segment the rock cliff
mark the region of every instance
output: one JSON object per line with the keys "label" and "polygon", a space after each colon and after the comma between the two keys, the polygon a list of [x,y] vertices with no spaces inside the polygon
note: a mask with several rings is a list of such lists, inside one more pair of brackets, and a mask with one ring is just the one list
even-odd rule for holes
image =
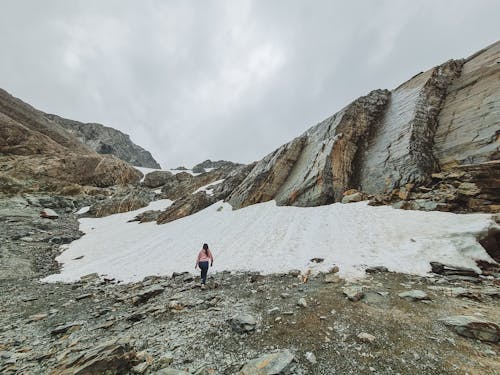
{"label": "rock cliff", "polygon": [[100,155],[82,143],[58,124],[45,117],[45,114],[0,89],[0,189],[2,193],[13,194],[22,192],[43,191],[57,192],[63,194],[76,194],[82,192],[83,186],[101,187],[138,182],[142,174],[126,163],[110,155]]}
{"label": "rock cliff", "polygon": [[[228,201],[236,208],[273,199],[280,205],[313,206],[341,201],[344,193],[351,189],[357,189],[367,195],[387,195],[404,200],[411,198],[411,192],[420,187],[425,199],[438,201],[443,209],[455,208],[458,201],[466,209],[494,212],[500,212],[499,158],[500,150],[500,41],[465,59],[448,61],[425,72],[420,73],[393,90],[374,90],[308,130],[301,136],[282,146],[259,161],[244,180],[228,197]],[[430,194],[437,185],[442,188],[433,175],[439,172],[448,172],[464,178],[453,180],[455,190],[461,183],[474,184],[474,193],[463,199],[464,194],[455,195],[451,207],[445,198]]]}
{"label": "rock cliff", "polygon": [[150,153],[131,141],[130,136],[110,127],[95,123],[84,123],[67,119],[51,114],[45,114],[45,117],[57,123],[72,134],[83,143],[100,154],[111,154],[135,166],[160,169],[159,163],[154,159]]}

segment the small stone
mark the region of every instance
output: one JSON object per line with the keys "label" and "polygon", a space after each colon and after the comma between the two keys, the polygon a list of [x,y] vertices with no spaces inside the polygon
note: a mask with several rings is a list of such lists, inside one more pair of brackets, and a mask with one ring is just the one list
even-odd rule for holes
{"label": "small stone", "polygon": [[33,321],[39,321],[44,319],[48,317],[48,314],[47,314],[41,313],[43,314],[36,314],[29,317],[30,320]]}
{"label": "small stone", "polygon": [[272,308],[267,311],[268,315],[272,315],[276,314],[280,312],[280,309],[278,307],[274,307]]}
{"label": "small stone", "polygon": [[343,292],[347,297],[349,300],[355,302],[360,300],[363,298],[364,294],[363,290],[361,286],[353,285],[355,286],[351,286],[343,288]]}
{"label": "small stone", "polygon": [[92,294],[90,293],[86,293],[88,294],[83,294],[75,297],[75,300],[78,300],[76,301],[84,299],[91,297],[92,297]]}
{"label": "small stone", "polygon": [[168,307],[171,310],[177,310],[179,311],[183,309],[183,305],[178,301],[174,300],[169,302]]}
{"label": "small stone", "polygon": [[367,343],[371,343],[376,340],[376,337],[370,334],[363,332],[362,332],[358,334],[357,337],[360,341]]}
{"label": "small stone", "polygon": [[246,363],[240,371],[239,375],[274,375],[284,373],[286,373],[294,359],[294,355],[288,350],[286,349],[278,352],[269,354],[265,354]]}
{"label": "small stone", "polygon": [[338,283],[342,280],[340,278],[337,274],[329,273],[330,274],[326,274],[324,278],[325,283]]}
{"label": "small stone", "polygon": [[43,208],[40,212],[40,217],[42,218],[53,219],[57,219],[59,216],[54,210],[47,208]]}
{"label": "small stone", "polygon": [[312,364],[316,364],[317,362],[317,360],[315,356],[312,352],[306,352],[305,355],[306,360],[310,362]]}
{"label": "small stone", "polygon": [[298,306],[305,308],[307,307],[307,303],[305,299],[306,298],[300,298],[297,303]]}

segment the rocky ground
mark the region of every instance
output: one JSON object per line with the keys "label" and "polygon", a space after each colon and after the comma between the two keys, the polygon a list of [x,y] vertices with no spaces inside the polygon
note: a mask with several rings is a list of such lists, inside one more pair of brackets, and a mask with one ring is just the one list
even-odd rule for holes
{"label": "rocky ground", "polygon": [[[146,374],[372,374],[499,374],[498,349],[500,312],[498,299],[500,283],[496,273],[483,277],[429,275],[425,278],[386,272],[373,272],[355,283],[343,281],[334,273],[305,277],[295,272],[264,276],[251,273],[220,273],[211,276],[208,290],[200,289],[196,278],[189,274],[148,278],[139,283],[123,284],[91,275],[74,284],[45,284],[38,281],[43,276],[57,270],[57,265],[53,260],[61,245],[80,236],[74,212],[86,202],[37,197],[1,201],[0,238],[2,242],[2,275],[0,279],[0,374],[91,374],[95,373]],[[47,205],[58,208],[59,218],[54,220],[39,218],[39,207]]]}

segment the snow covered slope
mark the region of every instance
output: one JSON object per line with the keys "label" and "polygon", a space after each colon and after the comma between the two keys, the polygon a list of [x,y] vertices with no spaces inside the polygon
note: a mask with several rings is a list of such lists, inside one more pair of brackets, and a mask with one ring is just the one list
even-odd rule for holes
{"label": "snow covered slope", "polygon": [[[194,271],[195,258],[203,242],[208,242],[215,256],[214,271],[231,270],[252,270],[270,273],[312,267],[318,270],[327,269],[334,264],[339,265],[341,276],[349,278],[361,276],[365,267],[383,264],[393,271],[420,274],[430,271],[429,260],[476,268],[473,259],[492,260],[474,238],[493,224],[488,214],[459,215],[448,213],[397,210],[387,206],[373,207],[363,202],[352,204],[335,204],[311,208],[289,207],[277,207],[274,200],[235,211],[227,203],[219,202],[198,213],[164,225],[149,223],[126,223],[142,210],[166,208],[172,202],[168,200],[154,202],[148,207],[137,211],[113,215],[105,218],[80,218],[81,229],[86,235],[70,244],[57,260],[63,264],[62,273],[49,276],[42,281],[74,281],[87,274],[95,272],[125,281],[137,281],[148,275],[169,275],[173,272]],[[311,265],[310,260],[314,257],[326,258],[323,263]]]}

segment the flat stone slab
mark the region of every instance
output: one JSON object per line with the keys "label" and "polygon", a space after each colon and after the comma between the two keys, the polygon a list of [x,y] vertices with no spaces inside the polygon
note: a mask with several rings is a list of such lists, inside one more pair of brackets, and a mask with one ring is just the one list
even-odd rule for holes
{"label": "flat stone slab", "polygon": [[238,374],[239,375],[276,375],[280,374],[288,368],[294,359],[294,355],[287,349],[275,353],[267,354],[261,356],[246,363]]}
{"label": "flat stone slab", "polygon": [[421,290],[411,290],[409,291],[400,293],[397,295],[401,298],[408,299],[413,301],[428,300],[430,299],[427,294],[427,293]]}
{"label": "flat stone slab", "polygon": [[452,329],[458,334],[465,337],[477,339],[479,340],[497,343],[500,339],[500,327],[496,324],[475,316],[456,315],[458,316],[452,316],[439,319],[442,322],[447,326]]}

